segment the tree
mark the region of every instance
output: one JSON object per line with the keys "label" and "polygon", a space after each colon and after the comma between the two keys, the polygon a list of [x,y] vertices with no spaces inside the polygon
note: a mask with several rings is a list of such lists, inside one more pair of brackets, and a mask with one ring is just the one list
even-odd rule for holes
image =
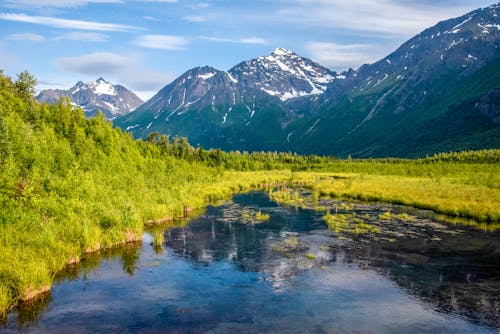
{"label": "tree", "polygon": [[0,70],[0,90],[5,90],[11,92],[9,93],[14,93],[15,89],[14,90],[14,85],[10,78],[11,77],[9,77],[5,75],[3,70]]}
{"label": "tree", "polygon": [[0,112],[0,165],[5,159],[9,153],[10,146],[8,130],[6,122],[2,114]]}
{"label": "tree", "polygon": [[19,97],[20,97],[27,103],[32,102],[35,91],[35,87],[38,81],[26,70],[17,75],[17,79],[15,82],[15,86]]}
{"label": "tree", "polygon": [[38,81],[26,70],[21,73],[17,75],[17,79],[14,84],[17,96],[22,99],[26,106],[26,118],[33,126],[38,127],[40,124],[40,119],[39,108],[37,108],[37,104],[34,98],[36,82]]}

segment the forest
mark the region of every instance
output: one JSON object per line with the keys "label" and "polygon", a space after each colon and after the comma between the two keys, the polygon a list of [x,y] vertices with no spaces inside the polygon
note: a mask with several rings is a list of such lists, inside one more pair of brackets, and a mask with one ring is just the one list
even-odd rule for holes
{"label": "forest", "polygon": [[53,105],[37,103],[33,97],[36,80],[27,72],[20,73],[15,81],[0,72],[0,315],[11,307],[50,289],[57,272],[84,259],[86,254],[141,239],[146,222],[166,221],[183,216],[186,209],[193,210],[227,198],[237,192],[266,188],[285,183],[312,189],[320,195],[367,201],[378,201],[408,205],[429,209],[454,217],[470,218],[495,227],[500,217],[500,149],[467,152],[445,153],[415,160],[399,159],[337,159],[332,156],[303,156],[287,152],[230,152],[192,147],[186,139],[153,133],[145,140],[136,140],[104,119],[103,115],[88,119],[65,98]]}

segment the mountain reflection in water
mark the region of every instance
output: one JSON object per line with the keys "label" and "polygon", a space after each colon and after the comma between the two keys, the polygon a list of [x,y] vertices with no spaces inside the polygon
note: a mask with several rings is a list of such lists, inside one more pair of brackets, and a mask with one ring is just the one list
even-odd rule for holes
{"label": "mountain reflection in water", "polygon": [[[162,252],[150,245],[151,237],[146,237],[142,245],[129,245],[89,259],[60,277],[50,296],[38,304],[10,314],[3,329],[14,332],[21,328],[27,332],[51,331],[56,332],[120,331],[125,332],[256,332],[377,332],[408,333],[431,332],[490,333],[499,328],[500,254],[500,236],[498,232],[484,232],[470,228],[452,226],[432,220],[423,213],[423,217],[397,225],[392,222],[378,222],[381,233],[337,236],[333,234],[322,220],[323,212],[279,206],[268,199],[266,193],[254,192],[236,196],[233,200],[218,206],[209,207],[186,226],[167,229]],[[354,204],[353,211],[375,217],[388,210],[388,205]],[[259,211],[271,215],[267,222],[243,218],[243,213]],[[327,201],[321,205],[335,205]]]}

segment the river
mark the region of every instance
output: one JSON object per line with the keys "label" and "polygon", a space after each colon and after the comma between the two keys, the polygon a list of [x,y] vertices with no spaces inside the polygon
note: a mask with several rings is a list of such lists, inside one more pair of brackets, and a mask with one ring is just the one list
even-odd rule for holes
{"label": "river", "polygon": [[[445,223],[434,218],[427,212],[379,204],[344,203],[327,200],[322,204],[332,207],[342,204],[360,216],[377,217],[385,212],[407,210],[415,219],[408,221],[375,221],[380,231],[376,233],[342,234],[332,232],[321,218],[325,212],[277,205],[263,191],[238,195],[221,205],[211,206],[188,223],[165,230],[162,247],[154,247],[152,234],[147,232],[142,243],[124,246],[88,258],[79,265],[59,274],[50,294],[33,304],[11,312],[0,326],[0,332],[53,333],[235,333],[496,333],[500,327],[500,233]],[[254,212],[269,214],[269,220],[254,219]]]}

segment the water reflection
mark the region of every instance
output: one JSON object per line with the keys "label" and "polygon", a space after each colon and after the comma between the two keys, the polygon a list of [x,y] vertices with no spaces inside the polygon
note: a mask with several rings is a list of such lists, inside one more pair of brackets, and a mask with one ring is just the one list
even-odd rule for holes
{"label": "water reflection", "polygon": [[[322,213],[306,210],[283,210],[269,202],[263,194],[255,193],[250,204],[247,197],[237,197],[235,201],[216,208],[211,208],[202,216],[194,220],[185,228],[173,229],[166,232],[166,244],[178,254],[198,263],[209,264],[215,261],[229,260],[234,262],[241,270],[267,273],[266,279],[272,281],[275,288],[281,287],[295,277],[312,268],[321,268],[342,257],[341,261],[355,264],[364,269],[371,269],[390,277],[407,291],[430,303],[443,312],[453,312],[468,316],[475,321],[500,327],[500,240],[498,232],[486,232],[466,227],[449,226],[429,219],[427,211],[418,218],[395,227],[393,223],[381,221],[376,222],[382,231],[380,235],[358,235],[344,236],[344,242],[332,237],[321,219]],[[241,223],[241,214],[249,205],[254,208],[264,208],[273,215],[269,223],[255,225]],[[378,206],[359,204],[352,210],[361,215],[370,214],[375,217],[388,210],[388,206]],[[335,204],[323,202],[323,207]]]}
{"label": "water reflection", "polygon": [[[146,235],[143,246],[129,245],[106,252],[100,256],[92,256],[59,276],[51,295],[25,314],[23,310],[9,314],[4,331],[17,331],[20,327],[27,332],[110,332],[198,332],[229,333],[236,332],[364,332],[413,333],[426,332],[463,333],[492,332],[499,327],[500,235],[447,225],[433,220],[427,216],[397,225],[389,222],[375,222],[381,230],[380,234],[338,236],[327,229],[320,212],[279,206],[259,192],[236,196],[232,201],[216,207],[210,207],[186,226],[166,230],[161,248],[153,242],[157,236]],[[351,209],[360,215],[375,217],[388,210],[387,206],[357,204]],[[259,211],[270,215],[270,221],[260,222],[242,217],[242,212]],[[324,202],[325,206],[339,204]]]}

